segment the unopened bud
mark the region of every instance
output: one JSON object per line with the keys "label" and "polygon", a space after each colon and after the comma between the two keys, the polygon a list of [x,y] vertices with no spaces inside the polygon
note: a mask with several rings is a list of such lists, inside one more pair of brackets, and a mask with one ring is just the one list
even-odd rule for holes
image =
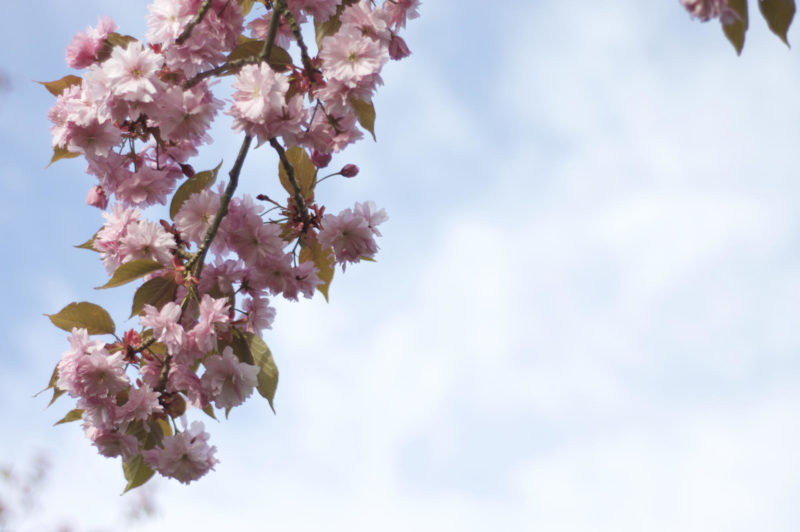
{"label": "unopened bud", "polygon": [[392,33],[392,35],[389,46],[389,55],[392,60],[399,60],[409,56],[411,52],[404,40],[400,37]]}
{"label": "unopened bud", "polygon": [[350,178],[355,177],[359,172],[359,167],[353,164],[347,164],[341,169],[340,174],[346,178]]}
{"label": "unopened bud", "polygon": [[312,150],[311,155],[311,159],[314,164],[317,168],[323,168],[327,167],[331,160],[333,156],[329,153],[319,152],[315,150]]}
{"label": "unopened bud", "polygon": [[188,164],[180,164],[180,167],[182,172],[186,177],[190,178],[194,176],[195,172],[192,166]]}
{"label": "unopened bud", "polygon": [[104,190],[99,186],[93,186],[89,191],[86,197],[86,204],[105,210],[108,204],[108,198],[106,195]]}

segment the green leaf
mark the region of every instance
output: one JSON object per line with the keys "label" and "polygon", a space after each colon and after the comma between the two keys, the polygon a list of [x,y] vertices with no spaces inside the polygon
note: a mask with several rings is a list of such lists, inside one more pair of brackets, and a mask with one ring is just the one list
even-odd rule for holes
{"label": "green leaf", "polygon": [[252,359],[252,364],[260,368],[257,378],[257,391],[268,400],[271,410],[275,412],[273,403],[278,383],[278,370],[268,347],[262,339],[253,333],[238,330],[234,328],[233,333],[234,339],[233,348],[235,353],[240,360],[247,363]]}
{"label": "green leaf", "polygon": [[217,419],[214,412],[213,406],[209,404],[205,407],[201,409],[203,412],[213,419],[217,420]]}
{"label": "green leaf", "polygon": [[154,272],[164,269],[164,266],[159,262],[148,259],[139,259],[123,263],[114,273],[111,279],[105,284],[95,289],[105,289],[120,286]]}
{"label": "green leaf", "polygon": [[323,39],[328,36],[334,35],[341,27],[340,15],[342,10],[337,9],[337,13],[323,22],[319,22],[315,17],[314,21],[316,42],[318,48],[321,48]]}
{"label": "green leaf", "polygon": [[60,79],[49,82],[36,82],[42,85],[54,96],[58,96],[68,88],[74,85],[79,85],[83,82],[80,77],[73,75],[67,75]]}
{"label": "green leaf", "polygon": [[185,201],[192,195],[202,191],[213,185],[215,181],[222,164],[222,160],[213,170],[209,170],[197,173],[192,177],[187,179],[176,191],[170,205],[170,218],[174,219]]}
{"label": "green leaf", "polygon": [[60,160],[65,159],[69,159],[78,157],[82,154],[75,152],[71,152],[64,148],[58,147],[54,147],[53,151],[53,155],[47,167],[51,166],[51,165]]}
{"label": "green leaf", "polygon": [[139,287],[134,295],[131,316],[132,317],[140,313],[145,305],[152,305],[160,310],[167,303],[173,300],[176,294],[177,286],[172,278],[158,277],[149,280]]}
{"label": "green leaf", "polygon": [[323,250],[317,241],[311,241],[310,245],[303,241],[298,260],[302,263],[312,261],[317,269],[317,274],[322,283],[316,287],[323,294],[327,303],[328,299],[329,288],[333,278],[335,270],[335,257],[332,249],[330,248]]}
{"label": "green leaf", "polygon": [[247,16],[252,9],[252,8],[254,4],[254,0],[238,0],[238,3],[241,5],[242,9],[242,15]]}
{"label": "green leaf", "polygon": [[315,16],[314,21],[316,42],[319,49],[323,38],[334,34],[339,31],[341,24],[340,17],[345,7],[358,3],[359,0],[343,0],[337,7],[336,13],[324,21],[318,20]]}
{"label": "green leaf", "polygon": [[[317,169],[307,152],[302,148],[298,146],[294,146],[286,150],[286,156],[292,166],[295,178],[300,187],[302,196],[307,199],[313,198],[314,189],[316,185]],[[288,175],[282,163],[279,161],[279,178],[282,185],[290,196],[294,195],[294,190],[288,178]]]}
{"label": "green leaf", "polygon": [[53,395],[50,401],[47,406],[51,406],[59,397],[65,393],[65,392],[57,387],[58,375],[58,365],[57,363],[52,373],[47,387],[34,394],[34,397],[37,397],[41,394],[50,389],[53,389]]}
{"label": "green leaf", "polygon": [[[226,62],[241,60],[256,59],[261,53],[264,46],[264,41],[252,39],[248,39],[237,45],[226,58]],[[276,70],[284,70],[287,66],[292,64],[292,58],[286,50],[273,44],[267,63]]]}
{"label": "green leaf", "polygon": [[93,246],[93,244],[97,236],[96,232],[91,238],[82,244],[74,246],[75,248],[91,250],[92,251],[97,251]]}
{"label": "green leaf", "polygon": [[758,4],[762,15],[766,21],[771,31],[777,35],[789,47],[787,35],[796,10],[795,0],[760,0]]}
{"label": "green leaf", "polygon": [[376,114],[373,104],[356,98],[350,98],[350,102],[355,112],[357,120],[362,127],[372,134],[374,141],[376,137],[374,129]]}
{"label": "green leaf", "polygon": [[722,27],[724,33],[736,50],[738,55],[741,55],[745,40],[745,35],[748,28],[748,17],[747,0],[729,0],[729,7],[738,15],[738,19],[728,24],[723,24]]}
{"label": "green leaf", "polygon": [[76,421],[81,419],[84,412],[84,409],[73,409],[66,414],[63,418],[54,424],[54,426],[57,425],[71,422]]}
{"label": "green leaf", "polygon": [[123,462],[123,470],[125,478],[128,481],[123,492],[123,494],[131,490],[144,484],[154,475],[155,471],[144,463],[144,461],[141,455],[138,455],[127,462]]}
{"label": "green leaf", "polygon": [[73,328],[85,328],[90,335],[99,334],[113,334],[115,330],[115,324],[107,311],[98,305],[87,302],[72,302],[56,314],[47,315],[54,325],[66,331],[71,332]]}

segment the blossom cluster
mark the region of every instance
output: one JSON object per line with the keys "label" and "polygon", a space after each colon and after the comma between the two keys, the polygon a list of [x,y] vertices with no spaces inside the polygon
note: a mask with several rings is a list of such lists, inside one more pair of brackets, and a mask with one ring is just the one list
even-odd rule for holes
{"label": "blossom cluster", "polygon": [[[113,321],[104,309],[87,302],[70,304],[50,320],[70,333],[69,344],[49,382],[55,398],[65,393],[77,400],[77,407],[61,421],[81,420],[86,435],[104,456],[122,458],[129,489],[146,481],[154,472],[187,483],[205,475],[218,462],[202,422],[187,423],[187,410],[194,408],[215,418],[215,408],[227,413],[257,391],[272,404],[278,371],[261,336],[275,321],[274,297],[294,301],[327,292],[337,263],[340,267],[375,257],[380,224],[388,217],[369,200],[335,214],[327,213],[316,196],[317,172],[329,165],[333,154],[374,131],[373,98],[386,62],[411,54],[399,31],[418,14],[419,0],[385,0],[381,5],[369,0],[279,0],[263,3],[244,0],[154,0],[148,9],[146,42],[117,32],[110,17],[76,35],[66,51],[67,66],[85,71],[44,85],[57,97],[50,113],[54,159],[82,156],[96,182],[88,192],[87,203],[104,210],[105,223],[83,247],[97,251],[113,286],[141,279],[132,305],[139,324],[117,336]],[[214,186],[219,168],[196,173],[190,162],[202,146],[213,142],[208,129],[222,110],[233,118],[233,129],[246,135],[228,182]],[[269,143],[278,154],[280,183],[288,196],[282,203],[267,196],[234,195],[251,138],[259,146]],[[169,203],[171,220],[149,221],[147,207]],[[232,96],[220,98],[215,78],[235,74]],[[304,24],[316,25],[316,54],[303,39]],[[359,169],[350,163],[331,175],[354,177]],[[92,338],[99,334],[114,335],[111,342]]]}
{"label": "blossom cluster", "polygon": [[729,24],[739,19],[739,15],[729,6],[728,0],[680,0],[682,5],[688,10],[692,17],[705,22],[715,18],[719,18],[722,24]]}

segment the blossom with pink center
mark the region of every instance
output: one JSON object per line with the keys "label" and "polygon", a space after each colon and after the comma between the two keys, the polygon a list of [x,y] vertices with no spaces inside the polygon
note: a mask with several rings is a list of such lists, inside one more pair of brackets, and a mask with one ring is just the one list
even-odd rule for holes
{"label": "blossom with pink center", "polygon": [[[251,31],[253,38],[264,41],[267,35],[271,19],[274,11],[269,11],[262,16],[253,20],[247,24],[247,28]],[[293,38],[293,34],[290,26],[284,17],[281,16],[280,19],[274,42],[275,45],[288,50]],[[301,14],[296,20],[300,24],[307,18]]]}
{"label": "blossom with pink center", "polygon": [[312,298],[316,289],[322,282],[318,276],[318,268],[310,261],[301,263],[294,268],[295,286],[296,292],[293,294],[287,294],[285,291],[283,295],[289,299],[297,300],[297,292],[302,293],[305,298]]}
{"label": "blossom with pink center", "polygon": [[129,386],[129,380],[124,371],[124,358],[121,352],[110,354],[104,349],[87,352],[78,356],[63,358],[59,365],[59,374],[58,387],[74,397],[104,397],[115,394]]}
{"label": "blossom with pink center", "polygon": [[84,68],[89,66],[97,60],[97,54],[101,49],[108,34],[116,30],[116,25],[110,17],[103,17],[98,20],[98,24],[96,28],[88,27],[85,32],[80,32],[76,34],[66,50],[66,62],[69,67],[79,69]]}
{"label": "blossom with pink center", "polygon": [[198,408],[202,408],[208,405],[208,399],[197,374],[186,364],[179,363],[177,359],[173,359],[168,375],[166,388],[168,392],[180,392],[187,396],[190,404]]}
{"label": "blossom with pink center", "polygon": [[163,408],[159,402],[160,394],[145,384],[138,388],[131,388],[128,394],[128,398],[125,404],[120,407],[119,412],[120,421],[125,422],[137,419],[142,420],[147,420],[152,414],[163,413]]}
{"label": "blossom with pink center", "polygon": [[374,233],[364,216],[348,208],[336,215],[325,215],[323,219],[323,227],[318,236],[320,245],[324,248],[333,247],[337,261],[342,264],[359,262],[362,257],[372,258],[379,249],[374,239]]}
{"label": "blossom with pink center", "polygon": [[382,9],[374,10],[371,2],[362,0],[362,1],[349,6],[341,13],[340,20],[344,27],[353,27],[360,31],[362,35],[388,43],[390,36],[390,31],[388,25],[388,14]]}
{"label": "blossom with pink center", "polygon": [[222,106],[222,101],[213,97],[206,84],[200,84],[188,90],[183,90],[178,87],[171,87],[157,103],[159,112],[157,119],[163,139],[185,139],[189,138],[206,141],[210,139],[206,133],[216,113]]}
{"label": "blossom with pink center", "polygon": [[260,334],[263,329],[271,327],[276,315],[275,309],[269,305],[269,299],[258,297],[245,298],[242,304],[243,309],[247,316],[247,323],[244,329],[254,334]]}
{"label": "blossom with pink center", "polygon": [[363,217],[369,227],[376,236],[382,236],[380,232],[377,228],[378,225],[388,220],[388,216],[385,209],[376,210],[377,208],[373,201],[367,201],[363,203],[357,202],[353,209],[354,213]]}
{"label": "blossom with pink center", "polygon": [[327,78],[338,81],[351,88],[358,87],[366,81],[371,84],[375,83],[374,76],[378,74],[383,66],[388,60],[388,50],[386,44],[364,35],[355,26],[344,26],[335,34],[324,38],[319,56],[322,61],[322,70]]}
{"label": "blossom with pink center", "polygon": [[107,156],[112,149],[121,143],[122,138],[120,130],[113,124],[109,121],[103,122],[94,121],[85,126],[79,126],[71,123],[68,131],[69,139],[66,147],[68,151],[80,153],[84,154],[88,159]]}
{"label": "blossom with pink center", "polygon": [[246,398],[250,396],[257,383],[258,367],[253,365],[242,362],[234,355],[231,347],[226,347],[221,355],[214,355],[207,358],[204,362],[206,370],[202,378],[203,387],[210,399],[214,401],[217,408],[231,408],[242,404]]}
{"label": "blossom with pink center", "polygon": [[156,448],[141,452],[145,462],[164,476],[175,478],[181,482],[186,484],[203,476],[218,463],[214,456],[217,448],[208,445],[209,434],[204,431],[203,423],[195,421],[190,428],[174,435],[163,437],[163,448]]}
{"label": "blossom with pink center", "polygon": [[149,49],[144,47],[139,41],[129,43],[127,47],[117,46],[113,48],[110,58],[103,63],[102,67],[106,74],[111,90],[115,96],[127,101],[140,102],[152,102],[162,83],[157,77],[162,61],[161,57]]}
{"label": "blossom with pink center", "polygon": [[141,221],[135,224],[128,226],[126,234],[120,239],[119,252],[125,262],[137,259],[150,259],[165,264],[170,264],[172,259],[172,252],[176,247],[174,236],[166,231],[159,223],[147,221]]}
{"label": "blossom with pink center", "polygon": [[207,294],[204,294],[199,307],[199,317],[198,322],[189,333],[201,353],[205,353],[215,348],[216,346],[218,332],[227,330],[227,325],[229,321],[229,307],[227,298],[213,298]]}
{"label": "blossom with pink center", "polygon": [[121,432],[119,428],[102,428],[91,425],[85,426],[85,434],[92,442],[98,450],[100,454],[106,457],[113,458],[119,456],[126,460],[135,456],[139,453],[139,441],[132,435]]}
{"label": "blossom with pink center", "polygon": [[283,241],[280,237],[281,229],[277,224],[265,224],[259,216],[246,218],[240,226],[229,233],[230,245],[247,265],[254,265],[263,260],[267,255],[279,253],[284,245]]}
{"label": "blossom with pink center", "polygon": [[212,222],[216,214],[220,204],[220,195],[210,190],[206,189],[198,193],[192,194],[183,204],[174,219],[175,225],[180,233],[182,239],[187,242],[193,242],[198,244],[202,241]]}
{"label": "blossom with pink center", "polygon": [[139,166],[137,171],[120,183],[115,192],[118,199],[126,204],[148,206],[158,203],[165,204],[167,196],[172,192],[177,179],[181,174],[179,169],[170,167],[158,169],[147,165]]}
{"label": "blossom with pink center", "polygon": [[143,310],[144,314],[139,317],[140,324],[144,327],[152,327],[154,337],[158,341],[164,343],[172,353],[179,352],[185,340],[185,332],[183,327],[179,322],[182,312],[180,305],[173,302],[167,302],[160,310],[151,305],[144,305]]}
{"label": "blossom with pink center", "polygon": [[73,328],[69,337],[70,349],[62,354],[62,357],[58,365],[58,375],[57,387],[75,397],[79,396],[81,388],[78,372],[78,366],[82,358],[87,355],[106,352],[104,342],[97,340],[92,340],[89,336],[86,328]]}

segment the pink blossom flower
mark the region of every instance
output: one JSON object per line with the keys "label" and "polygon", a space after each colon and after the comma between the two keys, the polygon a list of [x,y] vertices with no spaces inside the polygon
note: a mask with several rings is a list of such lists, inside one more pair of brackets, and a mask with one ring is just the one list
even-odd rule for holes
{"label": "pink blossom flower", "polygon": [[125,422],[137,419],[142,420],[146,420],[153,414],[159,414],[163,412],[163,408],[159,402],[160,394],[144,383],[140,388],[131,388],[128,394],[128,398],[126,402],[119,410],[120,421]]}
{"label": "pink blossom flower", "polygon": [[96,28],[88,27],[85,32],[78,32],[66,49],[66,62],[69,67],[79,69],[87,67],[97,60],[97,55],[104,43],[104,41],[110,32],[116,31],[116,25],[110,17],[103,17],[98,20],[98,24]]}
{"label": "pink blossom flower", "polygon": [[174,435],[164,437],[163,448],[157,448],[141,452],[145,462],[164,476],[175,478],[181,482],[186,484],[201,477],[211,470],[218,461],[214,457],[217,448],[208,445],[209,434],[204,431],[203,423],[195,421],[190,428]]}
{"label": "pink blossom flower", "polygon": [[222,106],[222,101],[214,98],[205,84],[199,84],[192,88],[184,91],[178,87],[171,87],[157,103],[159,113],[157,117],[162,137],[166,139],[198,139],[210,140],[206,133],[216,113]]}
{"label": "pink blossom flower", "polygon": [[142,221],[128,226],[126,234],[120,239],[119,252],[123,257],[123,262],[136,259],[151,259],[166,265],[171,263],[172,252],[176,247],[174,236],[170,233],[166,232],[160,224],[148,221]]}
{"label": "pink blossom flower", "polygon": [[137,41],[129,43],[127,47],[117,46],[113,48],[110,58],[103,63],[103,67],[114,95],[126,101],[143,102],[152,102],[162,83],[157,77],[162,61],[160,57]]}
{"label": "pink blossom flower", "polygon": [[93,186],[88,192],[85,201],[87,205],[93,206],[99,208],[103,210],[107,207],[108,203],[108,198],[104,191],[102,187],[98,186]]}
{"label": "pink blossom flower", "polygon": [[405,27],[407,19],[414,19],[420,16],[418,10],[421,3],[420,0],[393,0],[384,3],[383,7],[390,23],[396,29]]}
{"label": "pink blossom flower", "polygon": [[344,264],[359,262],[362,257],[372,258],[379,249],[374,239],[374,233],[364,216],[348,208],[336,215],[325,215],[323,219],[323,229],[318,236],[319,242],[324,248],[333,247],[337,262]]}
{"label": "pink blossom flower", "polygon": [[365,82],[375,85],[374,76],[378,74],[383,66],[388,60],[388,51],[386,46],[382,43],[364,35],[355,26],[343,26],[335,35],[325,37],[322,41],[322,49],[319,55],[322,62],[322,70],[326,77],[338,81],[351,88],[357,87]]}
{"label": "pink blossom flower", "polygon": [[112,428],[98,427],[91,425],[85,425],[85,434],[97,448],[99,453],[104,456],[111,458],[121,456],[126,460],[135,456],[139,453],[139,441],[132,435],[126,434],[116,427]]}
{"label": "pink blossom flower", "polygon": [[247,316],[247,322],[245,330],[255,334],[260,334],[263,329],[267,328],[271,328],[273,322],[275,318],[276,312],[274,308],[269,306],[269,299],[258,297],[245,298],[242,304],[244,310]]}
{"label": "pink blossom flower", "polygon": [[140,167],[125,180],[120,182],[115,192],[118,199],[125,203],[133,205],[149,206],[157,203],[164,204],[168,195],[173,191],[177,177],[181,174],[179,168],[169,167],[159,169],[146,165]]}
{"label": "pink blossom flower", "polygon": [[210,190],[206,189],[198,193],[192,194],[184,203],[174,219],[176,227],[180,233],[182,239],[187,242],[193,242],[199,244],[203,239],[215,216],[220,204],[220,195]]}
{"label": "pink blossom flower", "polygon": [[204,363],[206,370],[202,378],[203,387],[210,399],[214,401],[217,408],[231,408],[242,404],[246,398],[250,396],[257,382],[257,376],[260,369],[256,366],[241,362],[237,358],[230,347],[226,347],[221,355],[214,355],[207,358]]}
{"label": "pink blossom flower", "polygon": [[140,324],[144,327],[151,327],[156,340],[165,344],[171,353],[175,353],[180,351],[185,340],[185,332],[183,327],[179,322],[182,312],[181,307],[177,304],[173,302],[168,302],[160,310],[151,305],[144,305],[143,310],[144,314],[139,319]]}
{"label": "pink blossom flower", "polygon": [[185,394],[190,404],[198,408],[202,408],[208,405],[208,399],[198,376],[188,365],[180,363],[178,360],[173,359],[173,363],[171,364],[167,380],[167,391],[172,392],[180,392]]}

